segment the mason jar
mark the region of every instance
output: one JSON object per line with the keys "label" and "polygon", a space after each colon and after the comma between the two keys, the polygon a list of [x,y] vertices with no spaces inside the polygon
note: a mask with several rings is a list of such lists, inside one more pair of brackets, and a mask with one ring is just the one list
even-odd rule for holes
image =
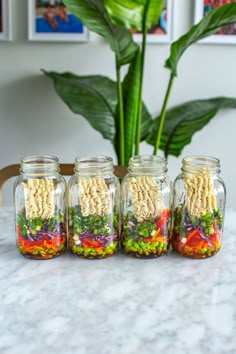
{"label": "mason jar", "polygon": [[206,258],[214,255],[220,250],[222,243],[222,238],[226,196],[226,192],[224,183],[219,175],[220,171],[220,162],[217,158],[205,156],[186,156],[182,162],[182,173],[176,179],[174,183],[174,191],[172,245],[174,250],[178,253],[184,256],[194,258]]}
{"label": "mason jar", "polygon": [[122,220],[121,243],[122,249],[125,254],[140,258],[152,258],[161,256],[168,252],[170,241],[170,226],[171,194],[171,184],[167,172],[167,161],[163,158],[156,156],[142,155],[144,156],[134,156],[129,161],[128,173],[123,180],[121,190],[122,200],[121,204],[122,214]]}
{"label": "mason jar", "polygon": [[66,207],[65,203],[66,191],[66,184],[64,179],[59,172],[60,171],[58,158],[50,156],[30,156],[21,159],[20,176],[15,180],[14,191],[15,217],[16,227],[16,241],[17,247],[20,253],[27,258],[43,260],[53,258],[60,255],[66,248]]}
{"label": "mason jar", "polygon": [[69,181],[68,190],[69,218],[69,246],[72,253],[80,257],[93,259],[100,258],[104,258],[112,255],[117,251],[119,244],[119,201],[120,193],[119,182],[117,178],[113,173],[114,169],[112,158],[104,156],[86,157],[77,157],[75,161],[75,173]]}

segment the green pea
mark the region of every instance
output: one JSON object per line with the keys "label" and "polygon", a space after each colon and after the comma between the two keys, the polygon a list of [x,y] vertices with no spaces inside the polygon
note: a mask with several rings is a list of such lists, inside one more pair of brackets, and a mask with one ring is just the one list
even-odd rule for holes
{"label": "green pea", "polygon": [[163,244],[163,250],[167,250],[168,249],[168,245],[167,244]]}
{"label": "green pea", "polygon": [[62,243],[59,247],[59,250],[62,251],[65,247],[64,243],[63,245]]}
{"label": "green pea", "polygon": [[215,233],[213,232],[215,232],[213,227],[210,227],[209,230],[209,234],[211,235]]}
{"label": "green pea", "polygon": [[118,244],[118,242],[114,242],[112,243],[111,243],[110,247],[113,251],[114,250],[117,248]]}
{"label": "green pea", "polygon": [[133,246],[129,248],[134,252],[137,252],[137,247]]}
{"label": "green pea", "polygon": [[129,248],[129,246],[132,246],[132,240],[130,238],[127,242],[126,240],[126,244]]}

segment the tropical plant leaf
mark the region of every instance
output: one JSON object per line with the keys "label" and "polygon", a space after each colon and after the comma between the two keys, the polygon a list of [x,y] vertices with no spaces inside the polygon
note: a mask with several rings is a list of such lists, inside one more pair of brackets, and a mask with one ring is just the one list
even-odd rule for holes
{"label": "tropical plant leaf", "polygon": [[[129,158],[133,156],[135,143],[136,134],[139,103],[137,99],[139,92],[139,88],[141,77],[141,72],[140,68],[141,64],[141,53],[142,52],[138,51],[135,58],[129,67],[128,73],[125,77],[123,84],[124,106],[125,139],[125,165],[128,166]],[[142,108],[141,133],[141,141],[145,140],[150,131],[153,121],[151,116],[143,102]]]}
{"label": "tropical plant leaf", "polygon": [[153,125],[153,120],[151,115],[143,101],[142,109],[142,113],[141,130],[141,141],[145,141],[147,137],[150,133]]}
{"label": "tropical plant leaf", "polygon": [[139,89],[141,77],[141,73],[140,69],[141,65],[141,53],[142,52],[138,51],[135,58],[130,65],[128,72],[124,80],[123,85],[124,114],[125,138],[125,165],[128,166],[129,159],[133,154],[136,135],[137,122],[138,114],[137,116],[138,111],[139,103],[137,98],[139,93]]}
{"label": "tropical plant leaf", "polygon": [[165,64],[165,67],[171,70],[172,74],[176,76],[177,74],[177,66],[180,59],[183,54],[189,46],[198,41],[208,36],[213,34],[221,27],[227,24],[236,22],[236,3],[232,3],[216,8],[208,13],[199,23],[195,25],[184,35],[171,45],[171,51],[170,55]]}
{"label": "tropical plant leaf", "polygon": [[158,20],[163,8],[164,4],[164,0],[104,0],[105,6],[110,16],[114,22],[118,25],[124,26],[129,29],[129,28],[133,28],[142,31],[143,29],[143,23],[145,23],[146,30],[150,29],[153,25],[157,24]]}
{"label": "tropical plant leaf", "polygon": [[72,112],[82,115],[89,123],[92,127],[101,133],[104,138],[110,140],[113,144],[116,132],[115,125],[115,118],[117,103],[117,88],[115,82],[106,77],[100,76],[78,76],[71,73],[65,73],[59,74],[55,72],[50,72],[42,71],[53,80],[56,91],[62,100],[65,102]]}
{"label": "tropical plant leaf", "polygon": [[106,9],[103,0],[64,0],[64,3],[68,9],[70,11],[90,30],[100,35],[106,39],[110,46],[112,50],[116,54],[118,61],[119,65],[123,65],[128,63],[132,60],[135,55],[138,46],[133,40],[132,36],[128,29],[116,26],[111,21],[109,17]]}
{"label": "tropical plant leaf", "polygon": [[[224,109],[236,108],[236,99],[232,98],[219,97],[205,100],[195,100],[180,105],[173,108],[167,112],[160,147],[164,151],[166,158],[169,155],[179,156],[185,146],[190,143],[194,134],[201,129],[216,115],[219,110]],[[154,120],[153,129],[146,141],[151,145],[155,145],[158,123],[160,116]]]}

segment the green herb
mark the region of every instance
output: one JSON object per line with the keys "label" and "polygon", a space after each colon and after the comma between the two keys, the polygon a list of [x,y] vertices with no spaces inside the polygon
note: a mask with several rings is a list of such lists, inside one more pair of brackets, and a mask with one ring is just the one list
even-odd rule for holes
{"label": "green herb", "polygon": [[151,219],[147,220],[145,220],[145,222],[141,224],[142,223],[138,223],[134,228],[134,233],[135,233],[142,236],[146,237],[150,237],[151,234],[153,230],[155,230],[156,223]]}
{"label": "green herb", "polygon": [[[25,209],[22,209],[20,213],[17,215],[16,222],[20,227],[21,232],[20,230],[22,236],[25,236],[30,233],[34,235],[36,235],[39,230],[43,229],[47,230],[53,232],[54,232],[56,228],[57,216],[54,217],[49,219],[43,219],[38,217],[31,219],[26,219]],[[60,219],[64,220],[64,217],[62,212],[60,210]]]}
{"label": "green herb", "polygon": [[114,215],[110,215],[102,216],[94,215],[82,216],[82,214],[79,206],[71,207],[69,211],[70,219],[72,222],[72,226],[74,234],[79,234],[84,231],[88,230],[92,230],[95,235],[105,235],[103,236],[109,235],[112,231],[112,230],[117,228],[118,222],[118,213],[115,212]]}

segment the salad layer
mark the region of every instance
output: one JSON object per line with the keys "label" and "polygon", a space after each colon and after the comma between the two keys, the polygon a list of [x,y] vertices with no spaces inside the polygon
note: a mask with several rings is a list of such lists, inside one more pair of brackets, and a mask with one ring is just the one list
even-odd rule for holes
{"label": "salad layer", "polygon": [[20,253],[24,255],[25,257],[35,259],[49,259],[60,255],[66,248],[66,231],[64,220],[64,216],[62,212],[58,211],[55,217],[45,219],[38,217],[30,219],[26,219],[25,209],[22,209],[17,216],[16,224],[17,238],[17,247]]}
{"label": "salad layer", "polygon": [[213,213],[208,212],[200,218],[194,216],[190,216],[185,206],[180,204],[174,211],[174,219],[172,241],[172,245],[175,251],[181,254],[181,255],[193,258],[204,258],[212,256],[220,250],[222,241],[223,215],[219,210],[213,210]]}
{"label": "salad layer", "polygon": [[160,218],[149,218],[139,223],[132,213],[129,212],[123,222],[122,229],[122,235],[121,242],[122,250],[127,254],[135,257],[142,258],[151,258],[158,257],[164,254],[168,251],[170,241],[169,234],[169,228],[168,228],[170,212],[168,208],[162,211]]}
{"label": "salad layer", "polygon": [[73,207],[69,209],[69,246],[71,251],[76,255],[86,258],[104,258],[113,255],[117,250],[119,245],[118,230],[118,214],[101,216],[95,215],[82,216],[80,206]]}

